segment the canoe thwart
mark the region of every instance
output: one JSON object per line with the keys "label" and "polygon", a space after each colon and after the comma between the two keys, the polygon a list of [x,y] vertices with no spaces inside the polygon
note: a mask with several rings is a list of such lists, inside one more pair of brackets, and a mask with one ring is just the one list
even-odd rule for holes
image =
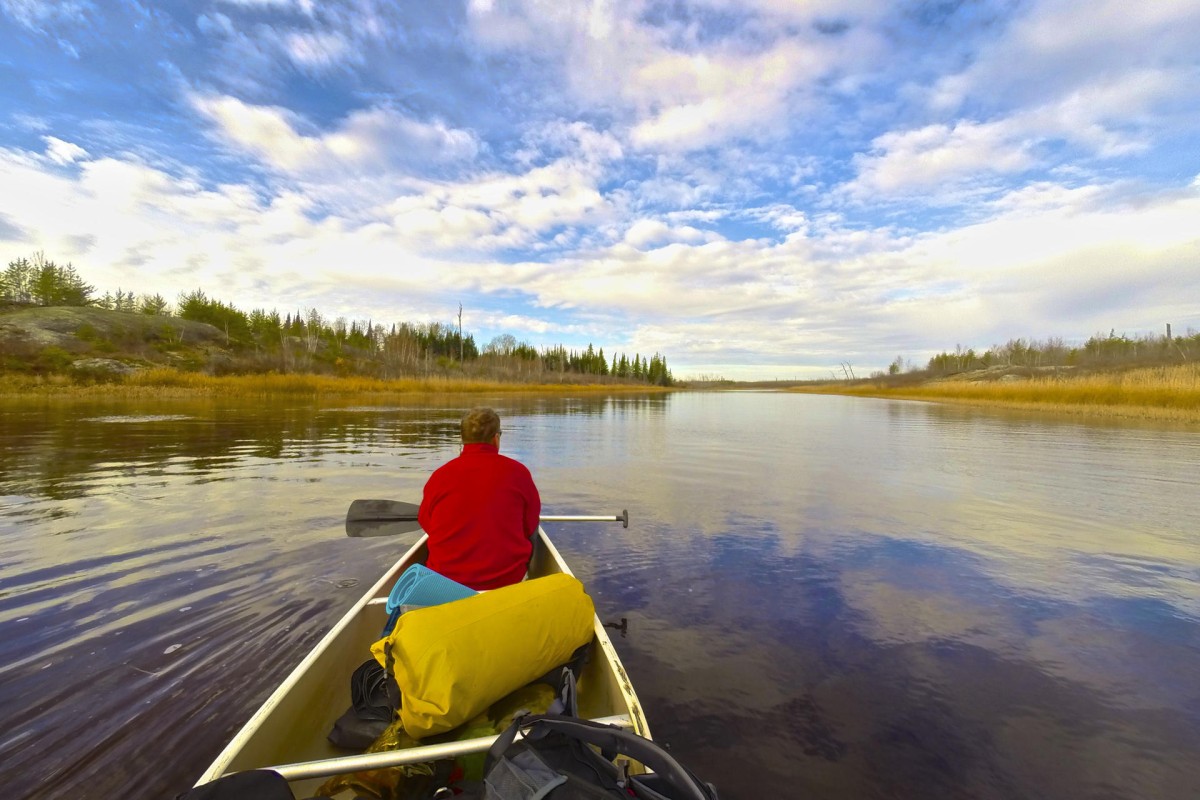
{"label": "canoe thwart", "polygon": [[[395,767],[457,757],[487,751],[498,738],[498,734],[466,740],[420,746],[398,750],[370,753],[275,766],[265,768],[276,772],[289,781],[295,781],[329,777],[346,773]],[[634,727],[629,715],[614,715],[591,720],[598,723],[629,729]]]}

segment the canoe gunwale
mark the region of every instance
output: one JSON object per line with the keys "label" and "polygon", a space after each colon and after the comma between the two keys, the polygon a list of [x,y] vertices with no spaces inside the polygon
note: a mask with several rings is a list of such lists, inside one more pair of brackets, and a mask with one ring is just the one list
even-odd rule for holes
{"label": "canoe gunwale", "polygon": [[[623,702],[628,710],[632,730],[637,734],[648,739],[652,737],[639,700],[617,652],[598,614],[593,617],[594,636],[607,663],[612,667]],[[557,565],[561,572],[575,576],[543,529],[539,528],[539,547],[545,548],[547,554]]]}

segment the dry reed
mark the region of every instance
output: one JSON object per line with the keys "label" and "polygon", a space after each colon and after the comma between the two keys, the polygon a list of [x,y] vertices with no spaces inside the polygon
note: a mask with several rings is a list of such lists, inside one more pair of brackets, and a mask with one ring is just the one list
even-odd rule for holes
{"label": "dry reed", "polygon": [[304,374],[263,374],[214,376],[165,368],[141,370],[112,382],[78,383],[64,376],[33,377],[14,375],[0,376],[0,395],[48,395],[92,397],[269,396],[319,396],[399,394],[642,392],[666,391],[662,388],[648,385],[560,383],[529,384],[442,377],[410,378],[387,380],[356,376],[345,377]]}
{"label": "dry reed", "polygon": [[1062,373],[1015,380],[973,380],[961,378],[933,381],[913,386],[891,387],[879,382],[852,386],[832,384],[798,388],[794,391],[966,403],[1014,408],[1033,408],[1089,415],[1200,422],[1200,364],[1186,364],[1141,368],[1119,372],[1083,374]]}

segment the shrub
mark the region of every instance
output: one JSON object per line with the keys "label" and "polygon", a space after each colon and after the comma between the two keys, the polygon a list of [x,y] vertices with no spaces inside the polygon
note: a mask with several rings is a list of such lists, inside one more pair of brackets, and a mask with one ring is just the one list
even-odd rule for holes
{"label": "shrub", "polygon": [[38,353],[32,366],[35,371],[42,373],[62,371],[68,369],[76,356],[57,346],[49,346],[44,348]]}

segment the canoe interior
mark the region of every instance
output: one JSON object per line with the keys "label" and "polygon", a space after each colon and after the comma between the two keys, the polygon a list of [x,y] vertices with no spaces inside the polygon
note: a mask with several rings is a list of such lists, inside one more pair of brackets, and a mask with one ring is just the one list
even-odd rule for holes
{"label": "canoe interior", "polygon": [[[331,745],[326,738],[334,723],[350,707],[350,676],[370,656],[370,645],[378,639],[387,617],[384,603],[398,576],[412,563],[423,563],[427,552],[424,537],[408,551],[334,627],[253,716],[197,782],[201,784],[231,772],[334,758],[354,754]],[[591,719],[627,715],[632,730],[648,738],[650,734],[638,700],[603,625],[597,617],[595,621],[592,656],[578,681],[579,716]],[[541,528],[530,569],[531,578],[570,570]],[[292,783],[297,797],[310,796],[323,781],[310,780]]]}

